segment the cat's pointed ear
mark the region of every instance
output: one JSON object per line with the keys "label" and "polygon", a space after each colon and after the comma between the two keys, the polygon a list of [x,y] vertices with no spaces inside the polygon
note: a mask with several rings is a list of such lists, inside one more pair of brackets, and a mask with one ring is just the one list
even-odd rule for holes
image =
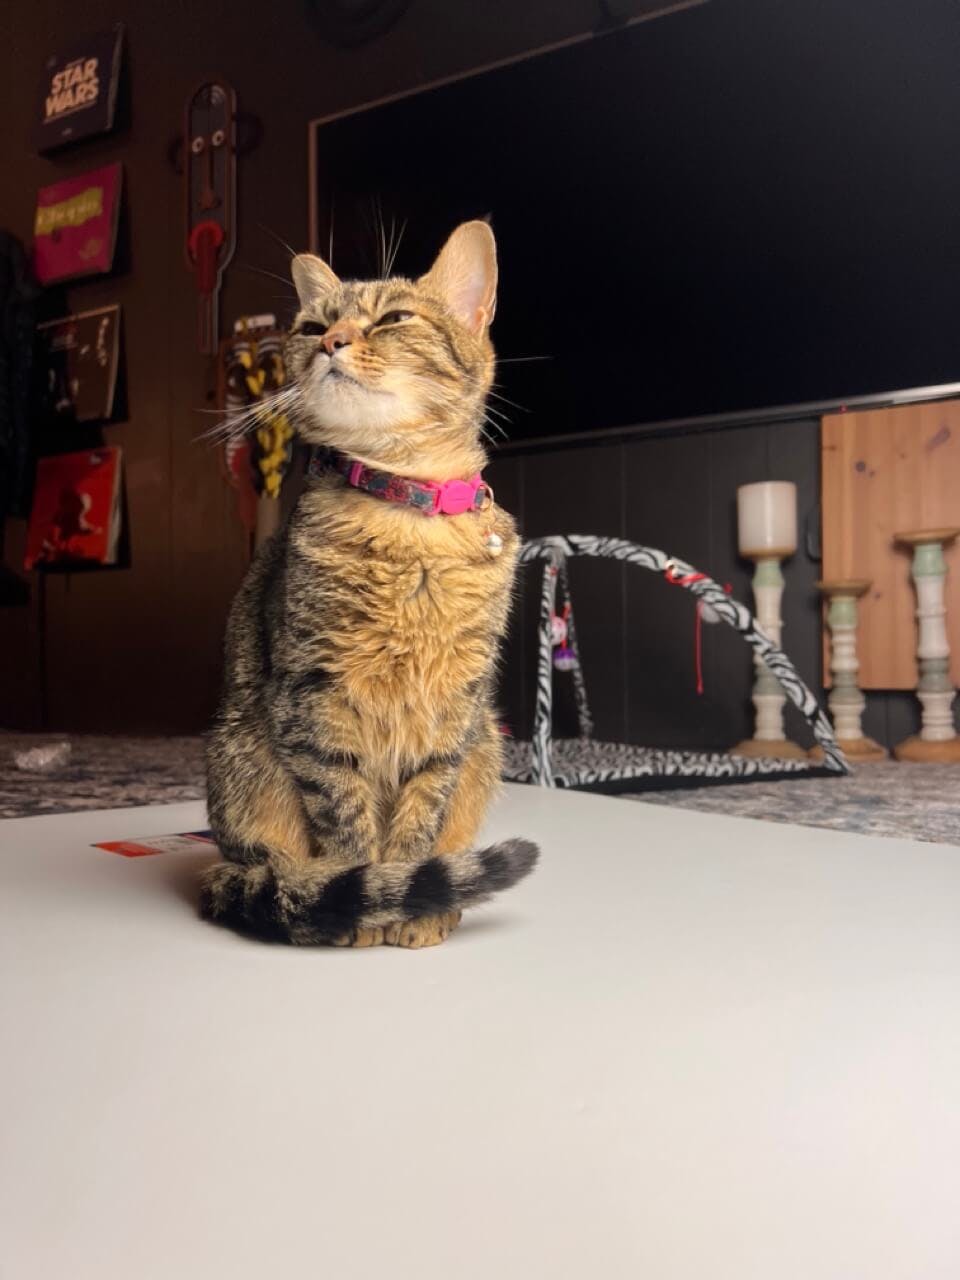
{"label": "cat's pointed ear", "polygon": [[491,228],[485,221],[471,221],[462,224],[454,230],[444,245],[430,270],[419,282],[427,290],[442,299],[466,328],[474,334],[481,334],[492,321],[496,305],[497,271],[496,243]]}
{"label": "cat's pointed ear", "polygon": [[317,305],[323,298],[340,285],[340,280],[329,266],[319,257],[308,254],[301,254],[293,258],[291,270],[293,281],[299,297],[301,308],[308,309]]}

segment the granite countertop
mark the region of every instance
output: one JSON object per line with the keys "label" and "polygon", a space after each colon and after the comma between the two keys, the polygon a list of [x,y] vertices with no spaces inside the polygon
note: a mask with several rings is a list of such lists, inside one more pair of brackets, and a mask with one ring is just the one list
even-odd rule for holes
{"label": "granite countertop", "polygon": [[[203,740],[199,737],[138,738],[89,735],[0,733],[0,818],[24,817],[67,812],[172,803],[205,798]],[[14,756],[36,747],[65,742],[71,743],[70,757],[65,765],[49,772],[25,772],[15,766]]]}
{"label": "granite countertop", "polygon": [[[666,791],[644,791],[627,799],[723,814],[885,836],[960,845],[960,766],[887,762],[860,766],[852,776],[841,778],[805,778]],[[199,737],[137,738],[90,735],[23,734],[0,732],[0,819],[105,808],[131,807],[204,798],[203,740]],[[69,740],[72,749],[67,763],[50,773],[20,771],[13,756],[30,748]]]}
{"label": "granite countertop", "polygon": [[960,845],[960,765],[904,763],[891,760],[856,766],[852,775],[836,778],[802,778],[675,791],[637,793],[631,799],[722,814],[888,837],[902,837],[929,842]]}

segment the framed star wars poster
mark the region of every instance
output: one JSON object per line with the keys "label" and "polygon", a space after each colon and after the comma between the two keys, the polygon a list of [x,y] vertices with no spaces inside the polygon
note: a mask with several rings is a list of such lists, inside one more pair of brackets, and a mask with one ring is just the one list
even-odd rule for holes
{"label": "framed star wars poster", "polygon": [[52,54],[46,61],[42,79],[35,139],[37,150],[42,153],[109,131],[114,127],[122,51],[123,31],[122,23],[71,43],[60,52]]}
{"label": "framed star wars poster", "polygon": [[113,265],[122,185],[122,165],[117,163],[39,189],[34,229],[33,262],[36,277],[40,284],[45,285],[109,271]]}

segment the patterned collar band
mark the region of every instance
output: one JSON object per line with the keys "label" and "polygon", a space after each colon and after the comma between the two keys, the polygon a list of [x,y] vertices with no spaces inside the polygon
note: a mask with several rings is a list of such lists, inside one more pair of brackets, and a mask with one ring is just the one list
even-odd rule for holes
{"label": "patterned collar band", "polygon": [[348,484],[380,499],[413,507],[425,515],[458,515],[470,511],[484,511],[493,503],[493,491],[477,473],[468,480],[453,479],[442,483],[415,480],[369,467],[332,449],[313,448],[307,473],[314,478],[332,470],[344,477]]}

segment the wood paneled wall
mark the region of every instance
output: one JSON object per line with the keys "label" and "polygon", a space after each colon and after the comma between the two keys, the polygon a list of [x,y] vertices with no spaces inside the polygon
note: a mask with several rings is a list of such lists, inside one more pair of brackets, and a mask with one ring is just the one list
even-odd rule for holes
{"label": "wood paneled wall", "polygon": [[[913,689],[917,685],[915,595],[910,573],[911,551],[894,545],[894,533],[916,529],[960,526],[960,401],[950,400],[859,412],[836,413],[823,418],[822,439],[823,509],[823,563],[825,579],[864,578],[872,580],[871,588],[860,604],[859,654],[861,686],[865,689]],[[960,682],[960,548],[955,542],[945,553],[948,569],[946,584],[947,621],[954,683]]]}

